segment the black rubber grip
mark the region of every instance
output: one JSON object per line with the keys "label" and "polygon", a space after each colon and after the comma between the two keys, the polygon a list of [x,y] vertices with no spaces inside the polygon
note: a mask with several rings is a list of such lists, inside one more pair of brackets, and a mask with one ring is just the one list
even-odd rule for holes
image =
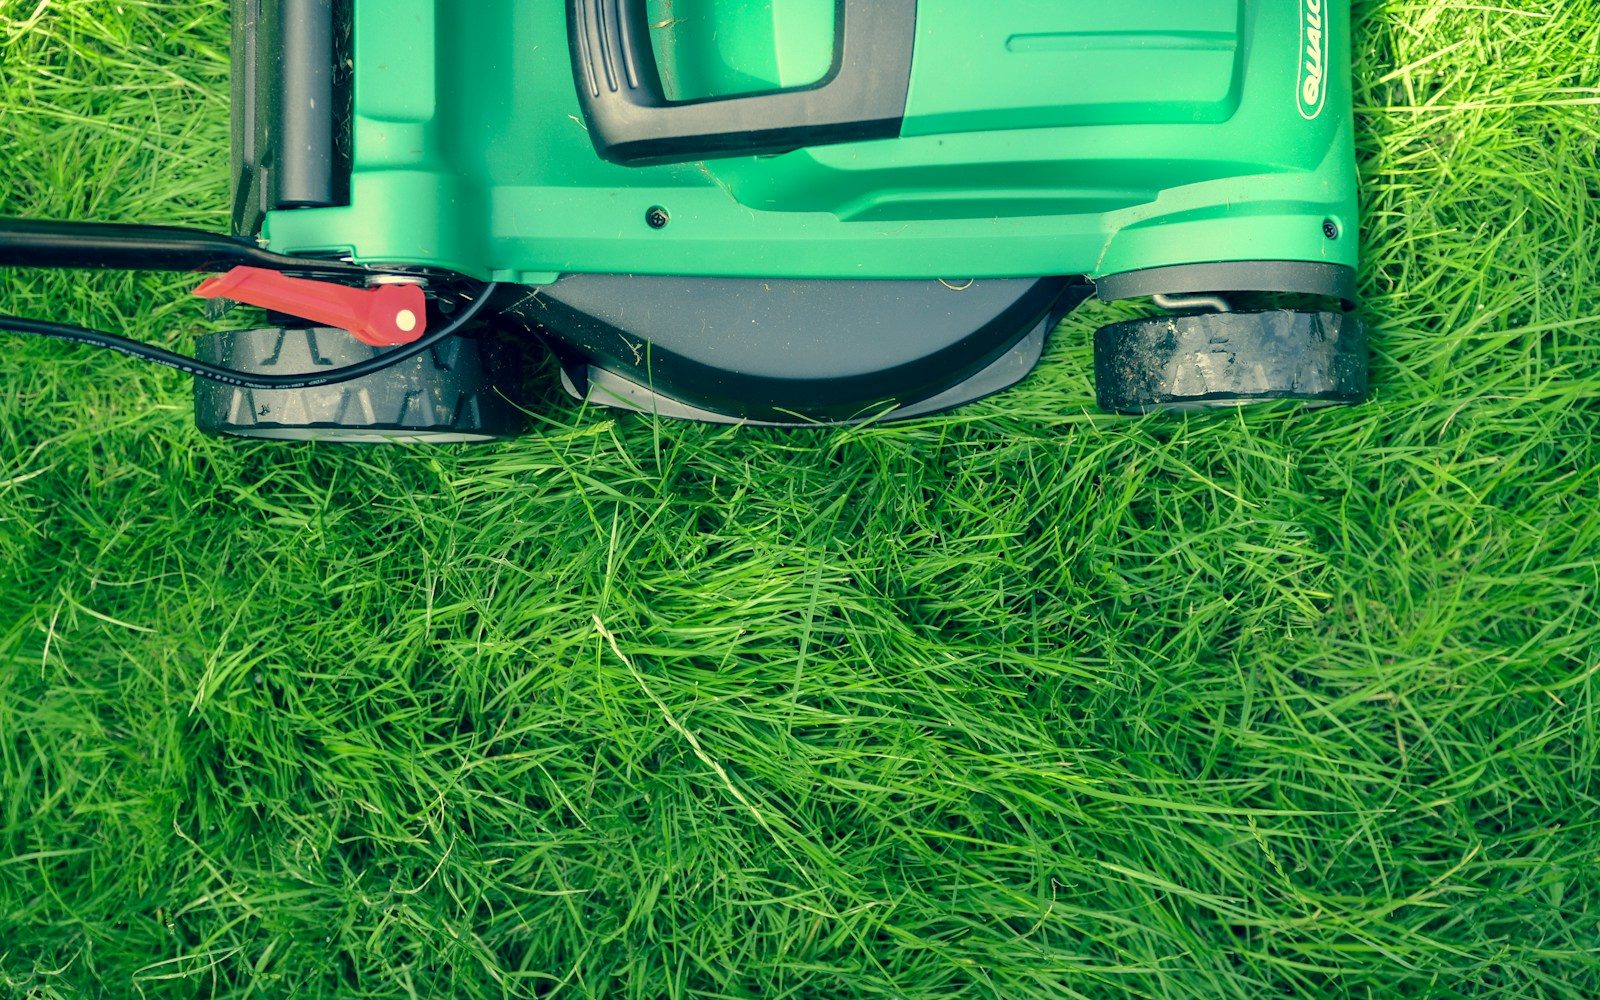
{"label": "black rubber grip", "polygon": [[353,0],[233,0],[233,230],[242,237],[258,234],[265,214],[276,210],[349,204],[352,144]]}
{"label": "black rubber grip", "polygon": [[275,201],[280,208],[329,206],[340,201],[340,178],[335,136],[335,0],[279,0],[277,93],[276,97],[278,158],[274,177]]}
{"label": "black rubber grip", "polygon": [[695,161],[709,158],[782,152],[808,146],[898,137],[902,128],[910,82],[918,0],[838,0],[838,27],[834,63],[829,75],[815,86],[722,98],[674,102],[666,98],[654,55],[643,0],[568,0],[569,39],[580,102],[599,155],[613,163],[636,164]]}

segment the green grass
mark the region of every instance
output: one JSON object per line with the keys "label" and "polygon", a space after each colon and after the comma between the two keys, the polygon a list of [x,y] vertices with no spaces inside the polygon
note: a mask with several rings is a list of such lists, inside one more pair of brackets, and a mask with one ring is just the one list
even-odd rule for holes
{"label": "green grass", "polygon": [[[184,378],[62,345],[8,341],[0,358],[0,991],[20,996],[1161,997],[1600,996],[1600,6],[1591,0],[1511,0],[1498,4],[1371,0],[1359,5],[1359,124],[1368,213],[1363,294],[1377,329],[1377,400],[1359,409],[1127,421],[1092,414],[1087,332],[1107,315],[1093,306],[1072,320],[1026,387],[948,418],[895,428],[796,433],[716,430],[585,411],[552,396],[538,434],[507,446],[431,451],[218,443],[192,431]],[[226,194],[226,5],[219,0],[0,0],[0,213],[222,225]],[[180,277],[0,274],[0,307],[188,345],[201,317]]]}

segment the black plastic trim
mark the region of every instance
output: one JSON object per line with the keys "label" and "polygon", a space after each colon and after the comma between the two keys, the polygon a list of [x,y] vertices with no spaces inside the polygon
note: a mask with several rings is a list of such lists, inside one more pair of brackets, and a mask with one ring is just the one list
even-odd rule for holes
{"label": "black plastic trim", "polygon": [[262,22],[262,0],[233,0],[231,7],[231,102],[232,146],[231,215],[232,231],[238,236],[253,236],[260,232],[267,204],[263,189],[267,168],[264,127],[266,122],[260,108],[261,86],[260,82]]}
{"label": "black plastic trim", "polygon": [[1245,261],[1189,264],[1146,269],[1105,276],[1094,280],[1098,297],[1107,302],[1158,295],[1251,292],[1316,295],[1339,299],[1351,308],[1356,301],[1356,275],[1353,269],[1342,265],[1314,262],[1278,261]]}
{"label": "black plastic trim", "polygon": [[902,128],[910,84],[918,0],[838,0],[838,31],[833,70],[816,86],[716,99],[676,102],[666,99],[652,48],[643,0],[567,0],[570,49],[578,95],[597,151],[607,161],[634,165],[781,152],[808,146],[898,137]]}

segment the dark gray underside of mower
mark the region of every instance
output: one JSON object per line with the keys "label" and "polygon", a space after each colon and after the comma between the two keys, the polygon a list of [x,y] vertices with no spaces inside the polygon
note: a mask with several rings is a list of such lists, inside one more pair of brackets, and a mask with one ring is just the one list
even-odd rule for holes
{"label": "dark gray underside of mower", "polygon": [[595,403],[690,419],[786,424],[867,420],[886,414],[906,418],[960,405],[1015,384],[1039,362],[1049,330],[1092,293],[1092,286],[1063,278],[967,282],[765,281],[576,274],[526,296],[513,310],[541,331],[561,362],[565,385],[571,394]]}

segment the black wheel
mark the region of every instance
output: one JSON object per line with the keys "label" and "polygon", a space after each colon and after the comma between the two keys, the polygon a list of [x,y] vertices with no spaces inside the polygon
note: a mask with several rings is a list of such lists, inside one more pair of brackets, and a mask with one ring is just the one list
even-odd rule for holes
{"label": "black wheel", "polygon": [[1095,335],[1096,374],[1099,403],[1105,410],[1128,413],[1230,406],[1260,401],[1288,399],[1327,404],[1356,404],[1366,398],[1368,387],[1368,348],[1365,324],[1353,313],[1274,310],[1154,317],[1102,327]]}
{"label": "black wheel", "polygon": [[[196,378],[194,395],[197,426],[206,433],[266,439],[355,443],[403,442],[430,443],[479,442],[518,435],[524,427],[524,416],[508,398],[518,366],[492,346],[475,338],[455,337],[409,361],[375,375],[342,384],[306,389],[278,390],[244,389]],[[203,360],[256,375],[304,374],[361,362],[380,353],[341,330],[320,329],[263,329],[216,334],[201,340],[198,355]]]}

